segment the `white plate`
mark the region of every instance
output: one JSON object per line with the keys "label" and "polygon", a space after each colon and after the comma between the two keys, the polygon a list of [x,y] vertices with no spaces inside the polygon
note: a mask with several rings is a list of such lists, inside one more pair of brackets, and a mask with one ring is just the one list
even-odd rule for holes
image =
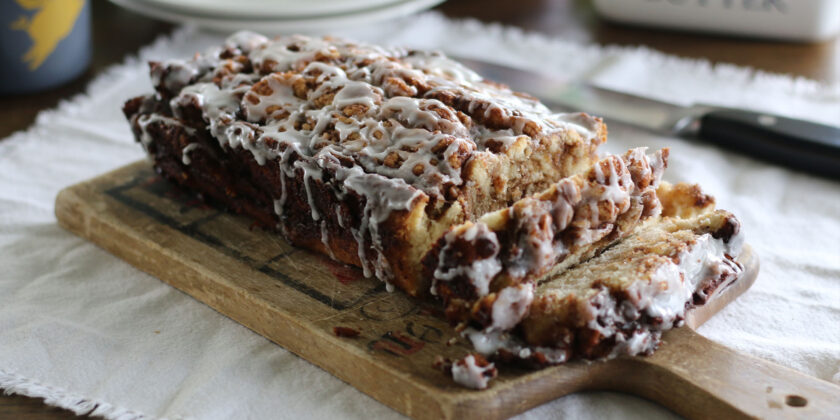
{"label": "white plate", "polygon": [[378,8],[388,5],[401,2],[400,0],[238,0],[234,1],[226,0],[138,0],[152,7],[177,13],[199,17],[224,18],[234,17],[251,19],[258,18],[312,18],[317,16],[328,15]]}
{"label": "white plate", "polygon": [[301,18],[245,18],[233,16],[229,17],[216,17],[176,11],[154,6],[150,2],[134,0],[110,0],[116,4],[143,15],[179,24],[192,24],[207,29],[224,32],[229,32],[245,29],[263,33],[270,35],[295,32],[306,33],[330,29],[351,27],[408,15],[430,8],[446,0],[401,0],[393,2],[384,6],[355,12],[342,13]]}

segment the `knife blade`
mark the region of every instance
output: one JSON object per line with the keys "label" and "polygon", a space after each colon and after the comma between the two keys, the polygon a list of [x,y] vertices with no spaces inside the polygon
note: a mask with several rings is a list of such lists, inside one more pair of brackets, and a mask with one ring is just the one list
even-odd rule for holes
{"label": "knife blade", "polygon": [[809,121],[761,112],[699,104],[683,106],[609,89],[586,82],[568,82],[538,73],[474,59],[456,58],[462,63],[487,79],[505,83],[513,89],[534,95],[551,108],[558,108],[568,111],[582,111],[605,118],[626,123],[668,136],[676,136],[707,141],[727,149],[792,168],[835,179],[840,179],[840,128]]}

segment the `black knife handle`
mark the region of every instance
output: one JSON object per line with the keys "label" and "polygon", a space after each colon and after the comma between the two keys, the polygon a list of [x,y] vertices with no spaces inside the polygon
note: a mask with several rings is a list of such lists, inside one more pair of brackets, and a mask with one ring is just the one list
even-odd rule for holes
{"label": "black knife handle", "polygon": [[709,141],[746,154],[797,169],[840,180],[840,128],[811,122],[751,111],[726,109],[717,109],[708,112],[701,117],[698,135],[702,140]]}

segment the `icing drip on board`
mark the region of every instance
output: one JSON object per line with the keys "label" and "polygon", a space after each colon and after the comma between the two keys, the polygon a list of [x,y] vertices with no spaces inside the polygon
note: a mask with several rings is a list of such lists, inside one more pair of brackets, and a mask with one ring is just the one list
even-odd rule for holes
{"label": "icing drip on board", "polygon": [[485,363],[484,366],[480,366],[480,363],[475,355],[468,355],[452,364],[451,369],[453,380],[457,383],[468,388],[475,389],[483,389],[487,388],[489,381],[498,374],[493,363]]}

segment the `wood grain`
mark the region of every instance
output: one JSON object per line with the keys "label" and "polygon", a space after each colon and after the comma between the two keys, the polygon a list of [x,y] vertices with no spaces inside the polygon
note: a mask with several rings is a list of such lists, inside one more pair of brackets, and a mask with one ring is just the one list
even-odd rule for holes
{"label": "wood grain", "polygon": [[[569,393],[585,390],[618,390],[644,396],[691,418],[706,418],[709,414],[742,417],[806,414],[811,418],[828,418],[840,408],[840,387],[724,348],[684,328],[666,333],[661,349],[651,357],[625,357],[602,363],[574,362],[533,372],[504,366],[490,388],[481,392],[462,388],[432,366],[437,355],[453,359],[466,355],[471,348],[462,341],[447,345],[456,335],[443,319],[435,315],[438,306],[418,302],[400,293],[387,293],[380,281],[364,278],[358,270],[332,262],[325,257],[291,247],[271,233],[249,229],[249,221],[205,206],[155,175],[145,160],[62,191],[56,201],[56,215],[61,225],[188,294],[331,373],[392,408],[418,419],[481,419],[506,418]],[[758,271],[758,260],[748,251],[741,258],[747,269],[743,278],[686,319],[694,329],[753,284]],[[339,337],[333,332],[336,326],[360,332],[357,338]],[[804,408],[785,403],[793,395],[807,399]]]}

